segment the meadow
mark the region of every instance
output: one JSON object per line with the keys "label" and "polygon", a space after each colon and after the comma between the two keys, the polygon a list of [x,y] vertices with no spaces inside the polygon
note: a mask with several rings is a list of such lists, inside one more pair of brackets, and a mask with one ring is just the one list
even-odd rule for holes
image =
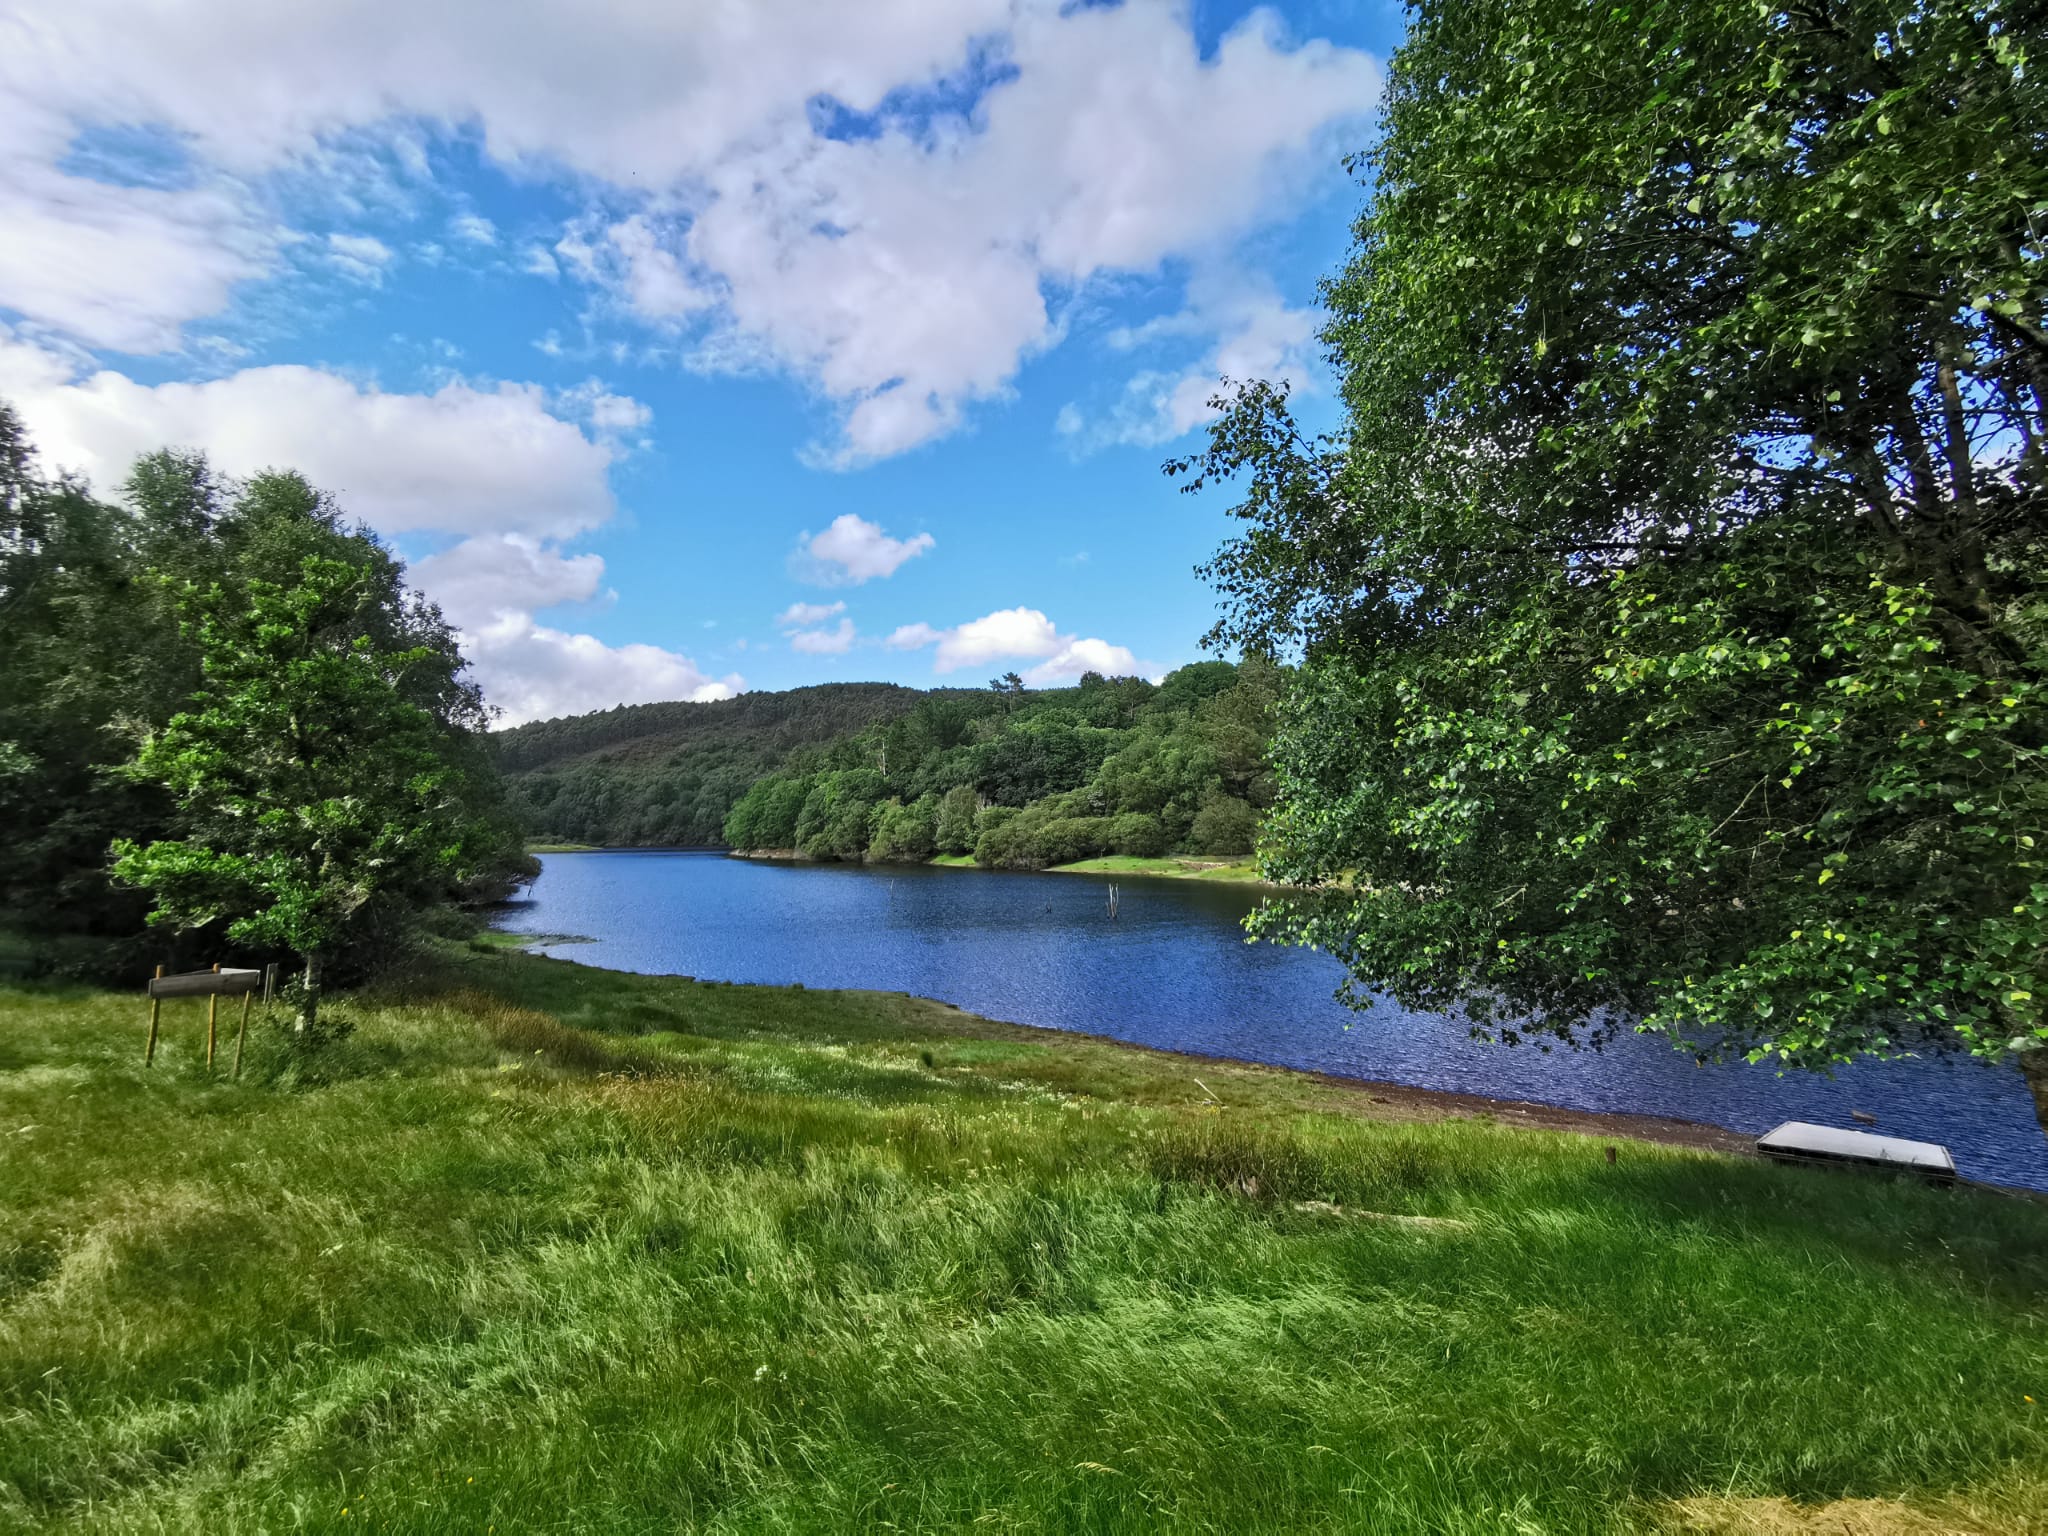
{"label": "meadow", "polygon": [[169,1005],[156,1067],[143,1069],[140,995],[29,981],[0,984],[0,1529],[113,1531],[707,1531],[2042,1532],[2048,1518],[2048,1205],[1995,1192],[1788,1169],[1702,1151],[1416,1115],[1339,1084],[999,1025],[920,999],[632,977],[487,948],[448,946],[377,990],[334,1003],[354,1034],[310,1057],[259,1017],[241,1081],[203,1069],[203,1004]]}

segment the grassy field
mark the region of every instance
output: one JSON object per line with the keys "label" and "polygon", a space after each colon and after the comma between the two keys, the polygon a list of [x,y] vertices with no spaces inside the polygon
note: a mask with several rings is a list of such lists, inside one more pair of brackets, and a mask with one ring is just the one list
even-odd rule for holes
{"label": "grassy field", "polygon": [[[1164,857],[1106,856],[1055,867],[1047,872],[1084,873],[1112,873],[1239,882],[1259,882],[1261,877],[1252,859],[1207,859],[1188,857]],[[933,865],[956,868],[980,868],[974,858],[968,855],[941,855],[929,861]]]}
{"label": "grassy field", "polygon": [[1114,873],[1235,882],[1259,882],[1261,878],[1254,861],[1248,857],[1233,859],[1206,859],[1187,857],[1150,858],[1130,856],[1106,856],[1057,867],[1059,872],[1098,873]]}
{"label": "grassy field", "polygon": [[0,1528],[111,1531],[679,1531],[2044,1532],[2048,1515],[2048,1207],[2013,1197],[1827,1174],[1628,1142],[1609,1166],[1600,1140],[1466,1122],[1375,1121],[1366,1096],[1311,1079],[1036,1034],[909,998],[696,984],[474,949],[347,1005],[356,1034],[309,1064],[263,1029],[239,1084],[202,1072],[203,1005],[167,1006],[165,1046],[145,1073],[139,997],[40,985],[0,984]]}
{"label": "grassy field", "polygon": [[536,855],[545,854],[559,854],[595,851],[601,851],[594,845],[563,842],[530,842],[525,845],[525,852]]}

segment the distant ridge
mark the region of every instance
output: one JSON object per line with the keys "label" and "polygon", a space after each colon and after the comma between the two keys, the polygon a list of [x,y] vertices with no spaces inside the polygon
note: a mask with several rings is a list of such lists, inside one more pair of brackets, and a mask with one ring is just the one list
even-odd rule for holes
{"label": "distant ridge", "polygon": [[664,702],[630,705],[522,725],[492,734],[492,749],[533,838],[621,846],[717,844],[727,812],[754,780],[785,765],[793,753],[831,743],[907,713],[926,697],[975,692],[955,689],[923,691],[888,683],[824,683],[777,692],[749,692],[718,702]]}

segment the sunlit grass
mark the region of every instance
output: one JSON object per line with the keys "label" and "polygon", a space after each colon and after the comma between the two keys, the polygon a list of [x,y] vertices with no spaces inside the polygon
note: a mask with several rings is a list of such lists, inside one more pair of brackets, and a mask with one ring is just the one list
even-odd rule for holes
{"label": "sunlit grass", "polygon": [[469,952],[383,996],[350,1001],[356,1034],[309,1066],[263,1031],[240,1084],[202,1071],[203,1007],[169,1008],[156,1068],[143,1071],[140,996],[18,986],[0,990],[0,1526],[104,1530],[837,1531],[854,1529],[1592,1531],[1697,1524],[1850,1496],[1992,1530],[2039,1530],[2048,1501],[2048,1208],[2011,1197],[1833,1176],[1632,1143],[1610,1167],[1594,1140],[1473,1123],[1374,1123],[1353,1096],[1295,1075],[1047,1037],[908,998],[694,984]]}
{"label": "sunlit grass", "polygon": [[1122,873],[1233,882],[1257,882],[1261,880],[1255,861],[1248,857],[1209,859],[1189,857],[1169,857],[1105,856],[1058,867],[1060,872],[1097,873]]}
{"label": "sunlit grass", "polygon": [[[1259,882],[1261,878],[1255,862],[1249,858],[1146,857],[1113,855],[1052,867],[1055,873],[1114,873],[1235,882]],[[927,861],[933,865],[955,868],[981,868],[972,855],[942,855]]]}

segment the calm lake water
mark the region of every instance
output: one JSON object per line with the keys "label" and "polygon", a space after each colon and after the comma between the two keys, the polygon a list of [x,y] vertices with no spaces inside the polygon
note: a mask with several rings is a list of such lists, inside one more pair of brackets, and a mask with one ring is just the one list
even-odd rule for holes
{"label": "calm lake water", "polygon": [[1659,1040],[1627,1035],[1601,1053],[1483,1045],[1446,1019],[1384,1005],[1360,1016],[1333,1000],[1341,967],[1323,954],[1246,943],[1239,922],[1259,897],[1250,889],[1187,881],[1122,878],[1119,921],[1106,920],[1104,881],[1083,875],[753,862],[703,852],[606,852],[547,856],[529,899],[510,910],[499,925],[514,933],[587,935],[596,942],[542,946],[544,953],[613,969],[745,982],[891,990],[937,998],[996,1019],[1107,1035],[1152,1046],[1564,1107],[1678,1117],[1756,1134],[1791,1118],[1854,1129],[1852,1108],[1876,1115],[1878,1131],[1948,1144],[1965,1178],[2048,1189],[2048,1146],[2019,1073],[1962,1061],[1912,1060],[1856,1066],[1828,1079],[1736,1065],[1700,1068]]}

